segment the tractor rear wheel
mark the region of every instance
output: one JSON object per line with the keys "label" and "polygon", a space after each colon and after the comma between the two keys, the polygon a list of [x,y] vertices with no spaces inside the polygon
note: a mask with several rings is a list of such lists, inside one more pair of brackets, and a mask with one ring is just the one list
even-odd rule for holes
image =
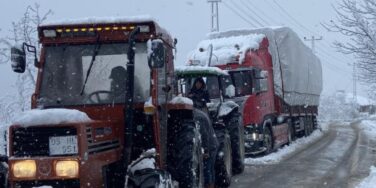
{"label": "tractor rear wheel", "polygon": [[243,172],[244,170],[244,158],[245,154],[244,141],[244,128],[240,122],[240,114],[236,112],[230,114],[230,117],[228,121],[226,126],[229,132],[230,137],[231,141],[232,157],[232,170],[233,174],[239,174]]}
{"label": "tractor rear wheel", "polygon": [[229,187],[230,183],[231,183],[232,173],[232,161],[231,142],[230,137],[225,128],[222,128],[224,129],[215,130],[219,145],[215,165],[215,175],[216,187]]}
{"label": "tractor rear wheel", "polygon": [[194,188],[203,187],[203,160],[202,155],[200,135],[198,129],[193,121],[187,121],[182,123],[182,126],[177,135],[174,149],[176,169],[176,179],[179,183],[179,188]]}

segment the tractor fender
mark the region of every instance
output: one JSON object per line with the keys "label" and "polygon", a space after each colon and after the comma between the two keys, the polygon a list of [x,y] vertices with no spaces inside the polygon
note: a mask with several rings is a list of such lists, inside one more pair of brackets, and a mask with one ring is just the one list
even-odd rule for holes
{"label": "tractor fender", "polygon": [[222,103],[219,109],[218,117],[222,117],[226,116],[235,110],[237,110],[239,107],[239,105],[233,101],[226,101]]}

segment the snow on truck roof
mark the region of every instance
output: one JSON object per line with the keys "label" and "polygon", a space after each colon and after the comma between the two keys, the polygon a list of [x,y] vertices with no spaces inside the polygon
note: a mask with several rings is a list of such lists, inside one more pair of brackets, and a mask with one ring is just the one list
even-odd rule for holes
{"label": "snow on truck roof", "polygon": [[[246,34],[248,35],[230,36],[232,35],[225,36],[221,36],[214,38],[214,37],[210,37],[200,42],[195,50],[190,53],[189,58],[191,60],[200,61],[200,65],[207,65],[209,60],[210,52],[210,45],[212,45],[213,49],[212,51],[213,55],[211,59],[211,65],[221,65],[229,63],[234,61],[239,54],[239,63],[241,63],[245,57],[246,52],[249,50],[257,50],[260,44],[265,37],[265,35],[261,34]],[[211,34],[207,35],[211,36]]]}
{"label": "snow on truck roof", "polygon": [[143,15],[139,16],[121,17],[91,17],[76,19],[68,19],[52,21],[47,21],[43,23],[40,25],[41,27],[50,26],[55,26],[59,25],[60,26],[67,25],[71,25],[92,24],[104,24],[125,23],[130,23],[151,22],[156,22],[151,16],[147,15]]}
{"label": "snow on truck roof", "polygon": [[222,70],[216,67],[212,67],[194,66],[178,66],[176,67],[175,68],[175,73],[178,74],[176,75],[181,77],[188,76],[210,76],[214,75],[217,76],[224,75],[228,75],[227,71]]}
{"label": "snow on truck roof", "polygon": [[[117,25],[122,26],[122,24],[127,26],[129,25],[134,26],[138,26],[142,27],[143,26],[152,24],[155,29],[155,35],[164,35],[169,36],[166,38],[170,38],[168,42],[171,44],[173,43],[171,38],[172,35],[165,29],[158,24],[155,19],[148,15],[140,15],[142,16],[119,17],[92,17],[77,19],[68,19],[53,21],[46,21],[39,25],[39,29],[54,29],[54,27],[59,28],[63,28],[87,26],[96,27],[94,26],[108,25],[113,26]],[[76,27],[72,29],[77,29]]]}

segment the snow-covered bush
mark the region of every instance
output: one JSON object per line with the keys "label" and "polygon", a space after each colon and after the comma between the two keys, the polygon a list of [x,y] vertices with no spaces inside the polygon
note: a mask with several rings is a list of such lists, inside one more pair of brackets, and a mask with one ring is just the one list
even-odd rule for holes
{"label": "snow-covered bush", "polygon": [[358,109],[359,105],[356,103],[348,99],[347,95],[343,92],[338,92],[333,95],[329,96],[324,95],[322,96],[321,97],[319,109],[319,120],[324,121],[351,121],[359,117],[359,113],[357,109]]}

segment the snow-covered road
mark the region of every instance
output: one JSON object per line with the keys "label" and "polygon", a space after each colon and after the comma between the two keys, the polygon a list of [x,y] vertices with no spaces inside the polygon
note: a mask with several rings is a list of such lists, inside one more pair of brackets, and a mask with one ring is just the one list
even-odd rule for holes
{"label": "snow-covered road", "polygon": [[304,149],[298,149],[293,153],[289,155],[277,163],[273,162],[269,163],[258,163],[247,165],[244,173],[233,178],[233,182],[231,187],[243,188],[254,187],[289,187],[356,187],[363,179],[369,175],[370,167],[376,163],[376,138],[367,136],[360,128],[360,121],[350,125],[346,124],[336,124],[329,126],[329,128],[319,140],[308,143]]}

